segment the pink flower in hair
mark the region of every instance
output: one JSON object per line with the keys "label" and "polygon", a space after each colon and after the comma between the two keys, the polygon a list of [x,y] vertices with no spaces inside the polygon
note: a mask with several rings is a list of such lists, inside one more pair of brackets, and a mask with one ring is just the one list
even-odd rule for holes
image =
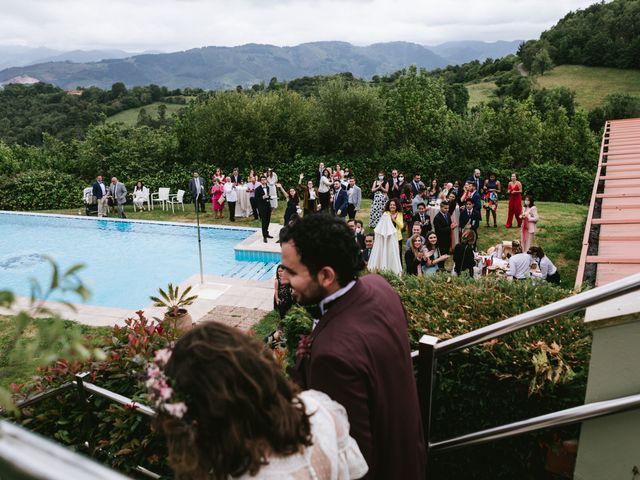
{"label": "pink flower in hair", "polygon": [[178,402],[174,403],[164,403],[164,410],[170,415],[180,419],[183,417],[187,410],[187,408],[184,402]]}
{"label": "pink flower in hair", "polygon": [[171,356],[171,350],[167,348],[166,348],[156,351],[155,355],[154,360],[158,365],[163,366],[167,364]]}

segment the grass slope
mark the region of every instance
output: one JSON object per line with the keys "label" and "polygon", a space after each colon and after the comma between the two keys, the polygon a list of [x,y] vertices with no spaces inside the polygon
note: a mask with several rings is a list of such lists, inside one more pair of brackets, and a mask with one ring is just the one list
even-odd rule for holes
{"label": "grass slope", "polygon": [[495,82],[491,81],[482,82],[469,84],[466,85],[470,98],[469,97],[468,107],[471,108],[477,106],[481,103],[489,101],[495,97],[494,92],[496,88]]}
{"label": "grass slope", "polygon": [[632,95],[640,95],[640,70],[607,68],[603,67],[591,67],[576,65],[561,65],[542,76],[535,77],[539,88],[566,87],[576,92],[576,101],[581,109],[590,110],[602,104],[606,96],[613,93],[624,93]]}
{"label": "grass slope", "polygon": [[[607,68],[603,67],[590,67],[578,65],[561,65],[540,76],[535,77],[535,84],[537,88],[545,88],[566,87],[576,92],[576,101],[579,108],[589,111],[603,103],[607,95],[614,93],[624,93],[632,95],[640,95],[640,70]],[[466,85],[470,95],[469,108],[481,103],[490,101],[493,97],[493,91],[496,87],[495,83],[490,81],[471,83]]]}
{"label": "grass slope", "polygon": [[142,107],[125,110],[107,118],[107,123],[123,123],[129,126],[135,126],[137,122],[138,116],[141,109],[144,108],[149,115],[154,119],[158,119],[158,109],[159,105],[164,104],[167,108],[166,115],[169,117],[186,106],[172,103],[156,102]]}

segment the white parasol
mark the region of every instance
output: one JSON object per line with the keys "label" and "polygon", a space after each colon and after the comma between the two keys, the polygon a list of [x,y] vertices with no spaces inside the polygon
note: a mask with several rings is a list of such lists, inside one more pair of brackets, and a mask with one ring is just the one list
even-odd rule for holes
{"label": "white parasol", "polygon": [[386,270],[398,274],[402,273],[402,267],[397,236],[397,232],[393,222],[388,212],[385,212],[382,216],[374,231],[375,233],[375,239],[368,265],[368,270]]}

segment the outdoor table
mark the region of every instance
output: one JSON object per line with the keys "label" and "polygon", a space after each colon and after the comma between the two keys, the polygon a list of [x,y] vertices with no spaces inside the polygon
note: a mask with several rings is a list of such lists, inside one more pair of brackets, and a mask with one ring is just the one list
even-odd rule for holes
{"label": "outdoor table", "polygon": [[241,217],[248,217],[252,215],[252,209],[250,201],[250,195],[245,186],[237,186],[236,189],[237,196],[236,211],[236,216]]}

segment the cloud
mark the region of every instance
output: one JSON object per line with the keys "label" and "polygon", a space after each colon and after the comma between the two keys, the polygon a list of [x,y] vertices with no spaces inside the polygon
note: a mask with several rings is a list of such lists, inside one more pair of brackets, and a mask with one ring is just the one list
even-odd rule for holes
{"label": "cloud", "polygon": [[63,49],[118,48],[134,51],[150,49],[172,51],[208,45],[237,45],[247,43],[269,43],[277,45],[291,45],[318,40],[341,40],[363,45],[377,42],[398,40],[429,44],[468,39],[492,41],[535,38],[570,11],[588,6],[592,0],[332,0],[57,0],[0,0],[0,44],[19,44]]}

